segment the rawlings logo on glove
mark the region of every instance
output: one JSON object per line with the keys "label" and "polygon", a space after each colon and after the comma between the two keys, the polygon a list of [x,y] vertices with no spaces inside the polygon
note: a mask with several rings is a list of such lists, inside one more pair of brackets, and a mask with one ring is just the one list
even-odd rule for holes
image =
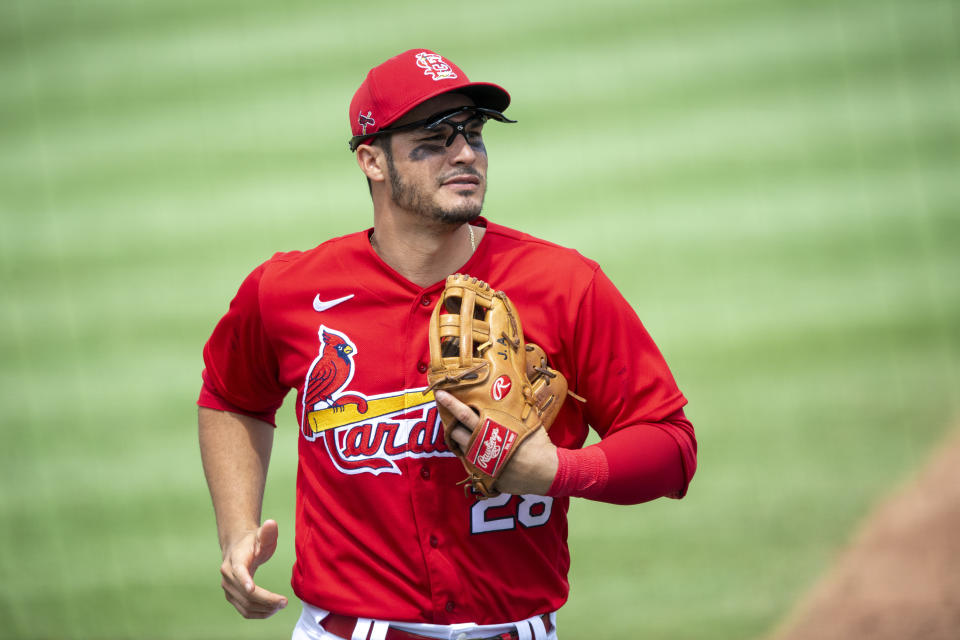
{"label": "rawlings logo on glove", "polygon": [[459,421],[439,404],[447,447],[459,457],[469,475],[463,482],[469,482],[477,494],[486,497],[500,495],[493,485],[516,449],[532,433],[542,427],[548,430],[567,395],[567,383],[562,374],[550,368],[543,350],[535,344],[525,344],[520,320],[506,295],[483,282],[462,274],[447,277],[446,287],[432,314],[429,330],[431,362],[428,374],[429,390],[443,389],[480,414],[480,426],[474,430],[465,452],[450,436]]}

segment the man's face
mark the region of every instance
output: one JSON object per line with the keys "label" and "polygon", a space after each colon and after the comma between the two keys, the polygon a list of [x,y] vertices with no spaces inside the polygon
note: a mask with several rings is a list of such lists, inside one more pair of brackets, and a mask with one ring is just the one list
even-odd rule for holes
{"label": "man's face", "polygon": [[[435,130],[417,129],[412,131],[395,133],[385,143],[391,146],[386,158],[392,200],[399,207],[422,216],[428,220],[448,224],[459,224],[476,219],[481,213],[486,187],[487,157],[481,134],[483,122],[475,120],[467,125],[464,135],[455,136],[450,146],[444,146],[452,131],[452,126],[444,125]],[[457,94],[445,94],[425,102],[404,116],[395,126],[419,120],[453,108],[474,105],[470,98]],[[453,118],[453,122],[463,122],[471,117],[466,113]]]}

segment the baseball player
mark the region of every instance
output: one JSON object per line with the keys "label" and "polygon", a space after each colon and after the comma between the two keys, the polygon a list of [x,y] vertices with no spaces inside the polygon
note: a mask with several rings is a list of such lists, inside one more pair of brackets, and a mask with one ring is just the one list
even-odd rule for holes
{"label": "baseball player", "polygon": [[[245,618],[265,618],[288,604],[287,598],[254,582],[254,572],[276,549],[278,524],[261,518],[261,502],[278,410],[289,389],[296,389],[299,429],[295,548],[292,587],[303,608],[294,639],[393,640],[432,638],[556,639],[558,610],[568,597],[567,512],[571,496],[625,505],[684,495],[696,467],[696,436],[682,409],[686,402],[662,357],[633,310],[595,262],[574,252],[480,217],[487,184],[488,158],[482,135],[485,122],[513,123],[504,113],[511,98],[499,85],[469,81],[460,67],[435,52],[415,48],[371,68],[350,103],[351,149],[368,182],[373,204],[374,227],[303,250],[277,254],[250,272],[205,346],[199,418],[201,457],[214,504],[223,559],[220,571],[226,598]],[[476,411],[445,391],[429,389],[428,323],[449,275],[460,272],[505,291],[522,323],[526,340],[539,346],[579,399],[565,399],[548,432],[538,428],[517,447],[497,478],[493,497],[481,499],[462,485],[464,469],[452,448],[466,447],[481,421]],[[440,409],[457,421],[447,441]],[[583,448],[590,427],[602,437],[599,443]]]}

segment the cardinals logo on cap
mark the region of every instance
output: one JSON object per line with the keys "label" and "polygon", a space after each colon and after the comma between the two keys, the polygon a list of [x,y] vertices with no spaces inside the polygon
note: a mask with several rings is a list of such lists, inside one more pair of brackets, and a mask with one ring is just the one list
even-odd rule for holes
{"label": "cardinals logo on cap", "polygon": [[367,114],[363,114],[361,111],[358,115],[358,123],[361,127],[361,135],[367,135],[367,126],[373,126],[376,124],[375,120],[372,116],[372,111],[368,110]]}
{"label": "cardinals logo on cap", "polygon": [[416,55],[416,62],[419,67],[424,69],[424,75],[428,75],[435,81],[458,78],[456,74],[453,70],[440,55],[428,52],[421,52]]}

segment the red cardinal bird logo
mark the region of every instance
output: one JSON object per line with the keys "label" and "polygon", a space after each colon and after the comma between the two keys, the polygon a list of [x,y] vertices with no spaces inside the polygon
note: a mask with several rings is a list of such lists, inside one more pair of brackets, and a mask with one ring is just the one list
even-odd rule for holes
{"label": "red cardinal bird logo", "polygon": [[321,326],[318,333],[321,344],[318,357],[312,363],[306,376],[303,399],[303,424],[306,424],[306,416],[308,412],[330,408],[342,411],[345,406],[353,404],[361,414],[367,411],[367,400],[356,394],[339,394],[349,383],[353,376],[354,370],[353,358],[358,351],[346,334]]}

